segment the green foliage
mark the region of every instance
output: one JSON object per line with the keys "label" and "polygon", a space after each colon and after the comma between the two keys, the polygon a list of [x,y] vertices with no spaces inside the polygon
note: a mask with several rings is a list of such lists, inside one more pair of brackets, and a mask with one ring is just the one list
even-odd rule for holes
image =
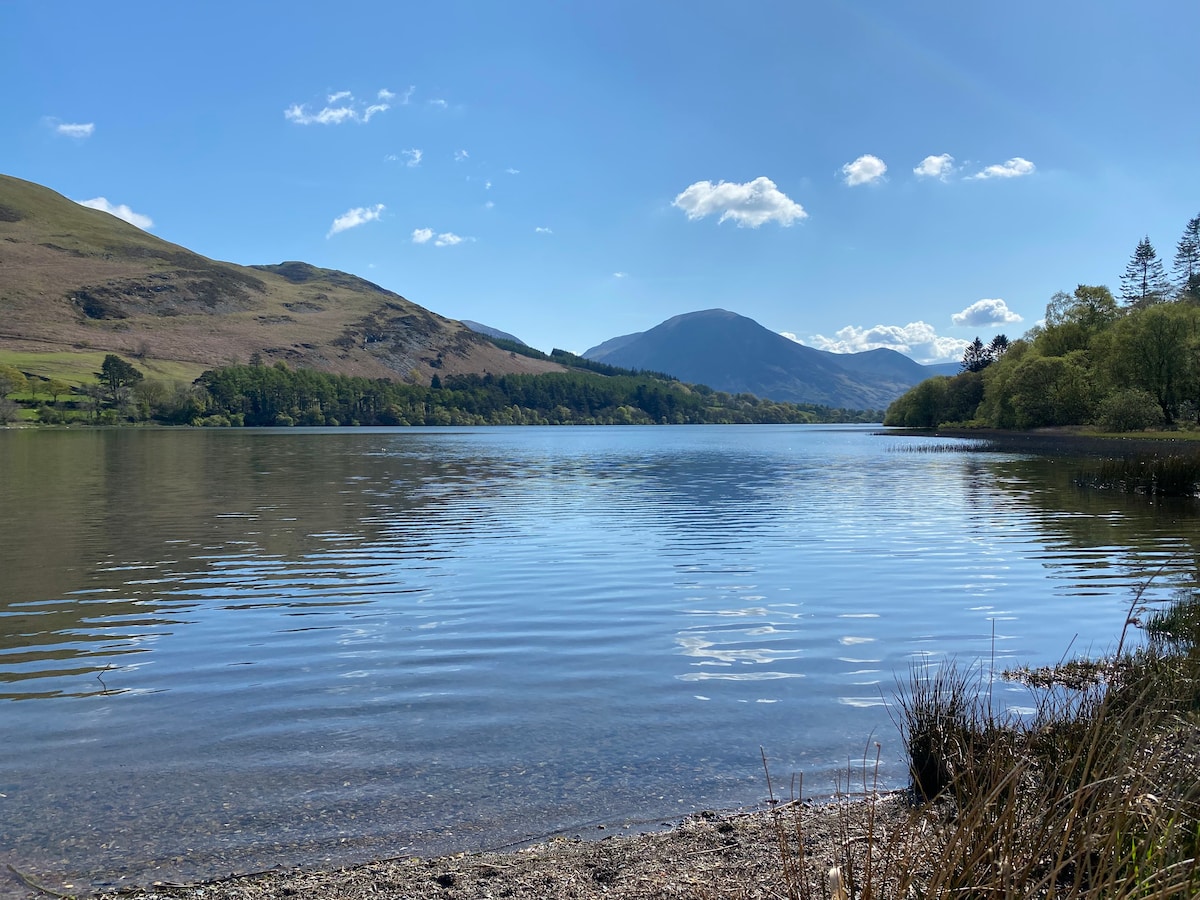
{"label": "green foliage", "polygon": [[[982,395],[973,385],[929,379],[895,401],[886,413],[885,424],[929,428],[954,422],[1006,429],[1092,425],[1106,431],[1133,431],[1160,426],[1174,429],[1182,418],[1200,420],[1200,305],[1184,289],[1172,301],[1149,267],[1142,273],[1154,296],[1138,294],[1130,305],[1121,308],[1107,287],[1079,285],[1073,293],[1057,292],[1047,304],[1044,323],[983,365],[991,350],[977,338],[964,356],[964,368],[978,370],[982,380]],[[1138,245],[1145,266],[1154,248]]]}
{"label": "green foliage", "polygon": [[1131,388],[1117,390],[1109,394],[1097,405],[1095,422],[1101,430],[1108,432],[1133,432],[1161,426],[1163,422],[1163,414],[1154,396],[1139,388]]}
{"label": "green foliage", "polygon": [[641,375],[664,381],[678,381],[675,377],[664,373],[651,370],[636,370],[619,367],[588,359],[558,348],[553,348],[550,355],[552,360],[568,367],[589,371],[604,375],[616,376],[623,375]]}
{"label": "green foliage", "polygon": [[134,366],[115,354],[107,354],[104,359],[99,372],[95,373],[98,381],[106,390],[109,401],[115,405],[121,402],[127,389],[143,379],[143,374]]}
{"label": "green foliage", "polygon": [[464,425],[792,423],[878,421],[878,412],[838,410],[818,406],[779,403],[746,395],[732,396],[718,392],[695,390],[677,382],[665,382],[643,375],[602,376],[585,372],[550,373],[541,375],[467,375],[439,377],[439,386],[424,386],[276,367],[232,366],[207,372],[198,379],[192,403],[151,404],[153,416],[163,422],[189,422],[218,415],[249,426],[280,425]]}
{"label": "green foliage", "polygon": [[25,392],[28,388],[28,381],[25,375],[13,366],[5,365],[0,365],[0,399],[10,394]]}

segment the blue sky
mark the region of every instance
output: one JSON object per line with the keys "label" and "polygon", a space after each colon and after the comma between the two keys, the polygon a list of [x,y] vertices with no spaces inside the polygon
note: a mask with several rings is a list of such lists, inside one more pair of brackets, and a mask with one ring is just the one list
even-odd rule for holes
{"label": "blue sky", "polygon": [[59,2],[2,0],[0,26],[8,45],[0,66],[8,90],[0,109],[0,171],[118,211],[160,236],[208,256],[250,265],[298,259],[364,276],[436,312],[500,327],[539,348],[579,350],[685,312],[716,307],[732,310],[811,345],[840,351],[890,345],[923,361],[960,357],[964,341],[1003,332],[1014,338],[1038,321],[1051,294],[1084,283],[1117,286],[1138,239],[1148,234],[1168,268],[1183,227],[1200,209],[1200,122],[1195,65],[1200,3],[1012,0],[1002,4],[910,2],[609,2],[267,3]]}

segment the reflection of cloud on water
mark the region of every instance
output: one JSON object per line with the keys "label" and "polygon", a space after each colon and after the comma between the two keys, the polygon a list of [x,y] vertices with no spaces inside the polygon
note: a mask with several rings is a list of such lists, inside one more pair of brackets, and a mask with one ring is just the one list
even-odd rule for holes
{"label": "reflection of cloud on water", "polygon": [[704,661],[693,665],[731,665],[736,662],[747,664],[773,663],[778,661],[799,658],[800,652],[789,649],[751,648],[739,649],[718,647],[713,641],[707,640],[702,635],[684,633],[677,637],[677,642],[683,649],[684,655],[700,658]]}
{"label": "reflection of cloud on water", "polygon": [[856,636],[844,636],[838,639],[840,644],[849,646],[870,643],[874,643],[877,639],[872,637]]}
{"label": "reflection of cloud on water", "polygon": [[720,680],[725,681],[757,681],[776,680],[806,677],[801,673],[765,672],[744,672],[740,673],[728,672],[691,672],[676,676],[681,681],[690,682]]}

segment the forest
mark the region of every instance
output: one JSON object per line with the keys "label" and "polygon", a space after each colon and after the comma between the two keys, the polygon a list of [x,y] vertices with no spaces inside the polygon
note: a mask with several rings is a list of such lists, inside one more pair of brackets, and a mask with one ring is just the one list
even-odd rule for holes
{"label": "forest", "polygon": [[887,409],[885,425],[923,428],[956,425],[1024,430],[1052,426],[1091,426],[1103,432],[1128,432],[1152,429],[1179,429],[1200,425],[1200,218],[1190,219],[1178,243],[1170,276],[1147,236],[1138,243],[1122,276],[1119,300],[1106,286],[1078,285],[1072,293],[1058,292],[1049,299],[1043,322],[1011,343],[1002,334],[986,346],[978,338],[966,349],[960,374],[931,378],[910,389]]}
{"label": "forest", "polygon": [[[47,424],[117,424],[138,422],[212,426],[336,426],[704,424],[787,424],[879,422],[882,411],[833,409],[819,405],[776,402],[745,394],[732,395],[653,374],[603,367],[609,374],[581,370],[535,375],[435,375],[428,386],[385,379],[371,379],[289,368],[285,363],[232,365],[204,372],[193,384],[171,384],[145,377],[134,365],[110,353],[92,383],[73,395],[66,384],[19,385],[35,406],[37,420]],[[569,364],[574,357],[557,350],[556,360]],[[24,376],[14,371],[7,375],[11,383]],[[37,402],[38,395],[54,400]]]}

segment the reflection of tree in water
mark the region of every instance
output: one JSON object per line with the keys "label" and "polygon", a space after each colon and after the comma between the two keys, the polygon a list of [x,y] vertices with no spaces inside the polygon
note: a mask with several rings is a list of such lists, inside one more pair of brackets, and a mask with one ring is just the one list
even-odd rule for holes
{"label": "reflection of tree in water", "polygon": [[[1047,543],[1044,566],[1063,570],[1062,579],[1074,583],[1103,579],[1139,584],[1157,573],[1163,586],[1193,584],[1200,569],[1200,502],[1190,498],[1151,499],[1144,496],[1080,486],[1080,476],[1096,463],[1094,459],[1081,456],[998,456],[984,453],[969,455],[962,464],[964,492],[974,510],[969,518],[978,522],[1010,520],[1014,508],[1024,509]],[[1090,591],[1081,586],[1075,592],[1086,595]]]}

